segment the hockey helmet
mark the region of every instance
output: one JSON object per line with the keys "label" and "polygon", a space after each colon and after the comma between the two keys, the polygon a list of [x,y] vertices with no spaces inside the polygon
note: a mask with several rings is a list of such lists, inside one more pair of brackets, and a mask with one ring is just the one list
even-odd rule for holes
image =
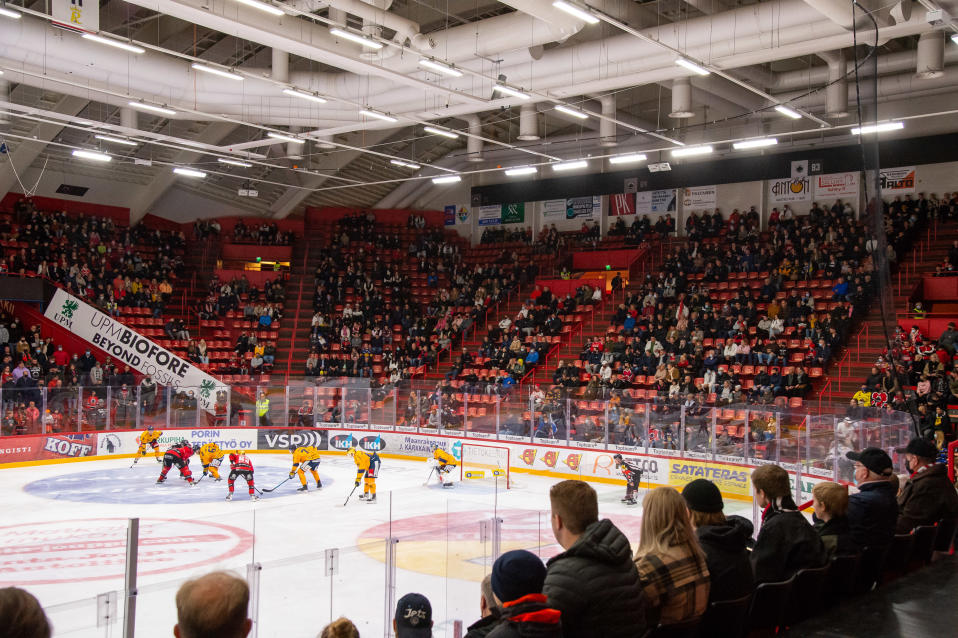
{"label": "hockey helmet", "polygon": [[290,452],[294,452],[297,448],[298,450],[298,446],[294,444],[290,444],[288,448]]}
{"label": "hockey helmet", "polygon": [[183,447],[190,447],[190,446],[189,442],[185,439],[184,439],[180,441],[180,446]]}
{"label": "hockey helmet", "polygon": [[154,430],[154,426],[151,424],[147,426],[147,431],[151,432]]}
{"label": "hockey helmet", "polygon": [[617,454],[614,455],[613,458],[615,461],[620,463],[623,462],[623,459],[622,455],[617,453]]}
{"label": "hockey helmet", "polygon": [[194,443],[192,446],[192,448],[194,452],[199,452],[199,451],[201,447],[199,443]]}

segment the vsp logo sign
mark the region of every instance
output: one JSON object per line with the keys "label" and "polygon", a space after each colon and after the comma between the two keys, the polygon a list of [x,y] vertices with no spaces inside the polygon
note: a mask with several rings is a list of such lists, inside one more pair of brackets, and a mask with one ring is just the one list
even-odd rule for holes
{"label": "vsp logo sign", "polygon": [[320,450],[328,450],[327,435],[326,430],[267,430],[258,432],[258,449],[287,449],[291,446],[302,447],[314,447]]}

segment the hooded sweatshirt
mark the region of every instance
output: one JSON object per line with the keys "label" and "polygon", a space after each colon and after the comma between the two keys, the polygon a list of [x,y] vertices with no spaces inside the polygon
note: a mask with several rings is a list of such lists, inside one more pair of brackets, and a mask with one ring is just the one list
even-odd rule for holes
{"label": "hooded sweatshirt", "polygon": [[728,516],[725,525],[708,525],[697,528],[696,533],[701,546],[706,555],[706,561],[711,580],[710,595],[709,602],[737,599],[749,594],[754,588],[753,575],[748,547],[753,531],[753,524],[746,517]]}

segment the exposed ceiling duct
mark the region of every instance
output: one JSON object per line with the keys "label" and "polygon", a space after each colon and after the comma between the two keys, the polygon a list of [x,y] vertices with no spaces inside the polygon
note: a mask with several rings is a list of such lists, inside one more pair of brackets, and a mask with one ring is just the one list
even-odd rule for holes
{"label": "exposed ceiling duct", "polygon": [[468,125],[467,150],[467,158],[469,162],[481,162],[484,160],[483,155],[483,146],[481,122],[477,115],[469,115],[464,118]]}
{"label": "exposed ceiling duct", "polygon": [[539,130],[539,124],[537,108],[534,104],[523,104],[520,110],[519,119],[519,132],[517,139],[525,141],[531,141],[540,139]]}
{"label": "exposed ceiling duct", "polygon": [[616,101],[614,93],[609,95],[604,95],[600,97],[601,112],[604,117],[599,122],[600,143],[602,147],[613,147],[617,145],[615,122],[607,118],[614,118],[616,115]]}
{"label": "exposed ceiling duct", "polygon": [[944,68],[945,35],[943,31],[933,31],[921,34],[917,47],[916,77],[922,79],[933,79],[942,76]]}
{"label": "exposed ceiling duct", "polygon": [[841,118],[848,116],[848,93],[847,64],[844,52],[838,50],[837,52],[821,53],[817,55],[826,61],[828,69],[826,95],[826,113],[828,117]]}
{"label": "exposed ceiling duct", "polygon": [[691,118],[694,114],[692,110],[691,83],[688,77],[672,80],[672,105],[669,117],[678,119]]}

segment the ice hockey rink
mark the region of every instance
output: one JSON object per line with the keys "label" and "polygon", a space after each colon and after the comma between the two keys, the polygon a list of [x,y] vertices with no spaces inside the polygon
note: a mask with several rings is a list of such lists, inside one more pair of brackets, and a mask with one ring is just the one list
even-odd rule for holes
{"label": "ice hockey rink", "polygon": [[[513,489],[503,490],[502,479],[456,480],[451,488],[442,488],[434,477],[424,486],[429,470],[427,463],[384,458],[376,504],[359,501],[360,487],[344,507],[355,476],[353,461],[341,455],[326,455],[319,470],[325,488],[317,492],[308,474],[310,492],[300,494],[296,478],[252,503],[243,480],[238,481],[233,502],[226,502],[227,484],[207,477],[191,488],[171,470],[166,485],[154,484],[161,466],[148,456],[132,467],[128,458],[3,469],[0,473],[0,551],[3,555],[0,586],[22,586],[38,597],[54,624],[55,636],[121,636],[127,518],[140,517],[136,637],[169,637],[175,618],[174,593],[184,580],[219,568],[246,575],[250,564],[257,564],[256,632],[261,637],[313,638],[330,619],[345,615],[356,623],[363,637],[386,636],[389,563],[394,565],[395,598],[415,590],[432,600],[436,637],[452,638],[457,619],[468,627],[479,615],[479,582],[489,570],[494,550],[493,518],[502,519],[500,551],[524,547],[547,559],[560,551],[550,530],[548,488],[559,479],[513,472]],[[620,503],[625,487],[593,482],[600,497],[600,516],[610,518],[635,542],[640,534],[641,508]],[[272,488],[288,477],[290,454],[252,454],[257,488]],[[727,500],[726,513],[753,517],[751,504]],[[195,458],[190,466],[197,477],[201,468]],[[327,549],[339,549],[337,556],[327,556]],[[386,538],[397,539],[388,549]]]}

